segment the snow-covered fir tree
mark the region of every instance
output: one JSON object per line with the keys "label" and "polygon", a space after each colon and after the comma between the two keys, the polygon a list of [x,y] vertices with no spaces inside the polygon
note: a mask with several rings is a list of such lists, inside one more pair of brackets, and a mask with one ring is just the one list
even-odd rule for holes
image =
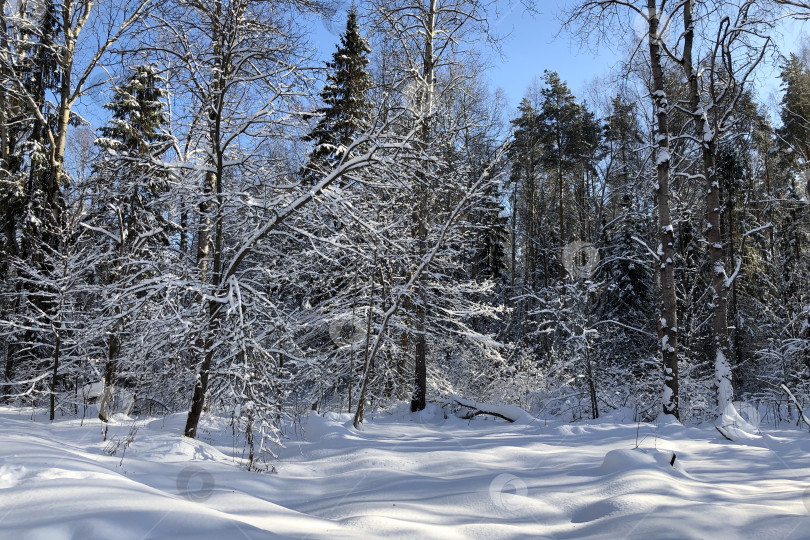
{"label": "snow-covered fir tree", "polygon": [[[305,177],[313,180],[319,175],[327,171],[338,161],[352,156],[347,150],[354,137],[364,133],[370,124],[371,108],[368,96],[372,83],[367,68],[371,51],[368,41],[361,36],[356,7],[352,7],[348,12],[346,27],[331,61],[326,63],[327,75],[326,83],[320,93],[323,105],[314,112],[318,122],[313,130],[303,138],[313,146],[307,163],[302,171]],[[355,153],[362,149],[356,148]]]}

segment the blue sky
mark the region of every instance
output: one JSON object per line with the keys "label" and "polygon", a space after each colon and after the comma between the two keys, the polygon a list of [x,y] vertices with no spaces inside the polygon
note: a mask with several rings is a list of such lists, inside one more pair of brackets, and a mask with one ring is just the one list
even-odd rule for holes
{"label": "blue sky", "polygon": [[495,31],[507,34],[502,44],[505,59],[494,58],[495,64],[489,75],[494,87],[502,87],[511,105],[515,108],[535,78],[543,75],[544,70],[556,71],[575,94],[581,94],[587,84],[596,78],[604,75],[617,63],[618,55],[613,51],[603,48],[597,53],[586,48],[581,50],[579,43],[560,31],[560,23],[555,9],[545,8],[538,14],[527,13],[518,2],[509,13],[495,24]]}
{"label": "blue sky", "polygon": [[[497,87],[503,88],[511,106],[516,107],[535,77],[541,77],[545,69],[557,71],[575,93],[584,88],[586,84],[599,75],[603,75],[617,58],[613,52],[602,50],[597,57],[590,51],[578,51],[578,44],[571,42],[566,34],[557,35],[561,26],[556,17],[556,10],[552,7],[541,7],[541,13],[528,13],[519,0],[515,0],[501,8],[500,16],[491,22],[494,33],[505,36],[501,43],[504,59],[493,53],[491,60],[492,65],[489,74],[493,89]],[[324,60],[333,52],[339,35],[345,29],[345,8],[339,11],[334,21],[315,21],[311,42],[318,47]],[[537,4],[553,4],[546,0]]]}
{"label": "blue sky", "polygon": [[[575,0],[536,0],[540,13],[528,14],[519,0],[502,3],[501,12],[491,23],[495,34],[506,35],[501,44],[504,56],[491,55],[491,68],[488,73],[492,88],[502,87],[512,109],[516,107],[535,77],[541,77],[545,69],[556,71],[568,84],[574,94],[581,98],[585,97],[585,90],[595,79],[606,77],[619,61],[621,48],[626,41],[623,36],[616,36],[614,48],[601,47],[598,51],[587,48],[580,50],[579,43],[560,31],[560,23],[557,17],[558,8]],[[311,44],[318,49],[321,62],[330,58],[345,27],[345,12],[351,0],[338,0],[339,8],[334,21],[314,19],[309,21]],[[83,115],[96,126],[102,125],[109,115],[98,107],[111,97],[108,90],[102,93],[84,96],[75,111]],[[810,29],[806,23],[783,22],[780,33],[773,36],[783,52],[798,51],[798,37]],[[773,106],[778,100],[778,69],[763,69],[758,78],[764,87],[759,92],[761,101]],[[106,73],[99,72],[98,77],[106,77]]]}
{"label": "blue sky", "polygon": [[[493,88],[502,87],[511,106],[516,107],[534,79],[542,76],[545,69],[558,72],[576,95],[582,97],[586,89],[595,79],[605,77],[617,64],[622,56],[620,52],[626,43],[625,36],[616,36],[614,47],[602,47],[597,51],[588,48],[580,49],[580,43],[561,31],[557,11],[574,0],[536,0],[540,13],[532,14],[527,12],[519,0],[513,0],[501,7],[501,14],[492,23],[494,32],[508,35],[502,42],[503,58],[493,55],[489,75]],[[345,28],[345,9],[349,4],[349,0],[343,0],[344,7],[339,12],[334,22],[314,21],[312,41],[320,50],[324,60],[331,55],[338,40],[338,35]],[[806,24],[784,21],[773,36],[781,51],[791,52],[798,49],[798,37],[808,29]],[[767,103],[773,99],[779,87],[778,70],[765,68],[759,74],[759,98]]]}

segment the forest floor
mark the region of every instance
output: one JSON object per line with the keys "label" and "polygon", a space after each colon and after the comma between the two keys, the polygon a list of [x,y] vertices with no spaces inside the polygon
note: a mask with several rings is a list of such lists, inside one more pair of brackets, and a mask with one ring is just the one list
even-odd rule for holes
{"label": "forest floor", "polygon": [[687,427],[664,420],[654,424],[623,423],[619,416],[573,424],[538,420],[518,425],[499,420],[444,418],[435,404],[421,414],[409,414],[403,407],[376,414],[358,431],[351,428],[349,415],[311,416],[290,429],[290,437],[274,462],[276,474],[249,473],[231,458],[233,441],[226,420],[207,419],[198,441],[181,437],[185,415],[135,421],[119,415],[111,424],[104,442],[99,420],[59,419],[51,424],[43,415],[0,407],[0,538],[6,540],[143,540],[153,538],[211,540],[289,538],[365,538],[452,539],[480,538],[729,539],[746,538],[791,539],[810,538],[810,436],[799,428],[765,429],[756,437],[741,443],[725,441],[711,425]]}

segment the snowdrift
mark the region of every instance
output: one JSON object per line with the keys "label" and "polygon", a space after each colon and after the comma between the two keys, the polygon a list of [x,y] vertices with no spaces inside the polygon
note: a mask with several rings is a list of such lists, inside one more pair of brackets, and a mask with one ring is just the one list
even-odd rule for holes
{"label": "snowdrift", "polygon": [[792,429],[770,430],[754,441],[727,442],[712,426],[684,427],[672,422],[642,425],[604,421],[567,424],[526,419],[524,411],[466,402],[462,408],[516,415],[514,421],[484,414],[463,419],[434,404],[422,413],[410,413],[404,408],[374,415],[361,431],[351,429],[351,415],[311,415],[289,431],[293,437],[280,452],[275,474],[248,473],[230,456],[233,450],[226,422],[208,418],[199,441],[182,438],[183,415],[137,422],[119,416],[110,426],[105,442],[98,420],[61,420],[51,424],[39,417],[0,407],[0,537],[4,540],[198,539],[347,538],[596,538],[717,539],[756,538],[805,539],[810,518],[810,440],[805,432]]}

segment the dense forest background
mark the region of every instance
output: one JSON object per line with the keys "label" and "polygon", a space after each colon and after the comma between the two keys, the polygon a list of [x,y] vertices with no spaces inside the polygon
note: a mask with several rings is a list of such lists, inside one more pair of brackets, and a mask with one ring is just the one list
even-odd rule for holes
{"label": "dense forest background", "polygon": [[[333,15],[336,5],[318,1],[200,0],[0,0],[0,358],[3,404],[50,407],[51,415],[85,414],[91,400],[103,421],[115,413],[152,414],[189,410],[185,433],[192,438],[205,411],[229,418],[253,464],[269,456],[285,422],[310,410],[353,412],[357,427],[367,413],[406,399],[414,411],[453,395],[484,402],[514,404],[538,414],[578,420],[625,408],[639,421],[670,413],[686,422],[735,417],[737,400],[761,404],[773,420],[793,418],[810,397],[810,170],[810,49],[778,50],[770,36],[779,19],[810,17],[810,6],[798,1],[690,0],[678,3],[582,0],[563,7],[559,13],[567,34],[598,48],[624,35],[625,61],[583,100],[548,66],[514,112],[486,77],[487,51],[501,41],[488,22],[503,5],[485,0],[365,0],[353,5],[333,57],[324,67],[313,60],[302,19]],[[775,66],[781,75],[781,102],[766,106],[757,92],[760,73]],[[90,125],[78,112],[103,103],[106,124]]]}

